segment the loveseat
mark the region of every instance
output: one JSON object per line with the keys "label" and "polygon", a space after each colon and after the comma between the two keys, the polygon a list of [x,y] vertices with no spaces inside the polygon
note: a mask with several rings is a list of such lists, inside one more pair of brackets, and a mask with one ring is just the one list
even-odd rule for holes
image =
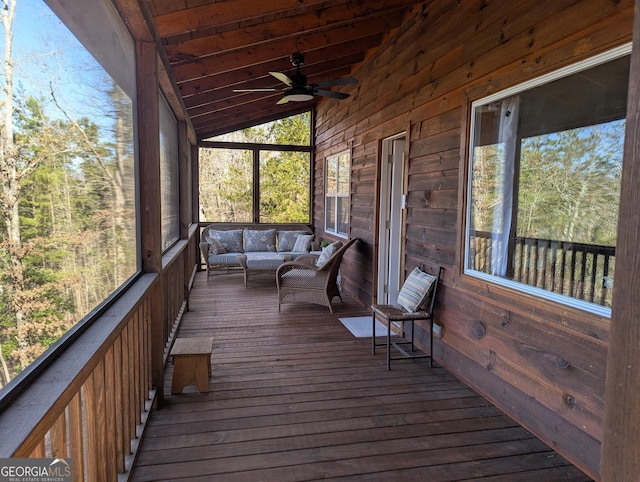
{"label": "loveseat", "polygon": [[244,281],[246,288],[250,271],[276,270],[283,262],[294,260],[299,256],[318,249],[312,230],[305,224],[286,224],[214,223],[203,228],[201,236],[200,249],[206,265],[207,273],[207,279],[215,273],[226,272],[241,269],[244,273]]}

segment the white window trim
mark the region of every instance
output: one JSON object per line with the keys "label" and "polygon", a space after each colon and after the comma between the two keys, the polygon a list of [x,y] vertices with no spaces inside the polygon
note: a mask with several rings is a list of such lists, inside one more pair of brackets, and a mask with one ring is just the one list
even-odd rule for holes
{"label": "white window trim", "polygon": [[603,53],[509,88],[475,101],[471,105],[471,117],[467,169],[467,204],[465,208],[465,229],[463,273],[478,279],[511,289],[605,317],[611,317],[611,308],[599,305],[549,291],[468,268],[469,264],[469,252],[470,238],[469,227],[471,223],[471,207],[470,203],[472,191],[473,167],[473,143],[475,128],[475,109],[495,101],[500,100],[533,88],[624,56],[631,53],[631,43],[627,43]]}

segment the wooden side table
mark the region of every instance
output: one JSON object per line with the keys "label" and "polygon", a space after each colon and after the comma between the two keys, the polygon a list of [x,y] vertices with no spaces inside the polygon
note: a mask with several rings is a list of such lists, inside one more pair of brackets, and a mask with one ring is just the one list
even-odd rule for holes
{"label": "wooden side table", "polygon": [[178,394],[182,392],[185,386],[192,385],[196,385],[201,393],[209,392],[209,378],[211,374],[211,365],[210,361],[211,357],[213,341],[213,337],[201,337],[197,338],[177,338],[174,342],[170,355],[173,359],[174,368],[172,381],[171,394]]}

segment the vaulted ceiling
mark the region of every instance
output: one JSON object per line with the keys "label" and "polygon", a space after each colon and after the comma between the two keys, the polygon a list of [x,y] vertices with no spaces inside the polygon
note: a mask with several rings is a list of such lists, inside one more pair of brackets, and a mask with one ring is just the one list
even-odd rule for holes
{"label": "vaulted ceiling", "polygon": [[[289,58],[294,51],[304,53],[305,61],[301,68],[309,84],[350,76],[357,76],[357,68],[392,32],[398,28],[414,6],[424,1],[406,0],[146,0],[153,17],[174,77],[196,134],[200,139],[308,110],[317,102],[341,102],[334,98],[316,97],[309,101],[278,104],[287,85],[270,75],[269,71],[282,72],[291,77],[296,71]],[[344,85],[326,89],[357,95],[359,85]],[[276,92],[233,92],[242,89],[272,89]]]}

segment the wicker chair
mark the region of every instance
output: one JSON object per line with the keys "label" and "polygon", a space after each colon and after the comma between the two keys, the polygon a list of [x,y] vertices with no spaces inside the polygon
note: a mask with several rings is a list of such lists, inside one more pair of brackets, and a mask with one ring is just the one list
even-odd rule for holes
{"label": "wicker chair", "polygon": [[320,267],[315,265],[318,255],[305,255],[298,257],[295,261],[285,262],[278,269],[276,273],[276,280],[278,289],[279,303],[278,308],[280,312],[281,303],[294,302],[305,302],[327,306],[332,314],[331,300],[337,295],[342,300],[337,284],[337,275],[345,251],[358,240],[354,237],[340,248]]}

